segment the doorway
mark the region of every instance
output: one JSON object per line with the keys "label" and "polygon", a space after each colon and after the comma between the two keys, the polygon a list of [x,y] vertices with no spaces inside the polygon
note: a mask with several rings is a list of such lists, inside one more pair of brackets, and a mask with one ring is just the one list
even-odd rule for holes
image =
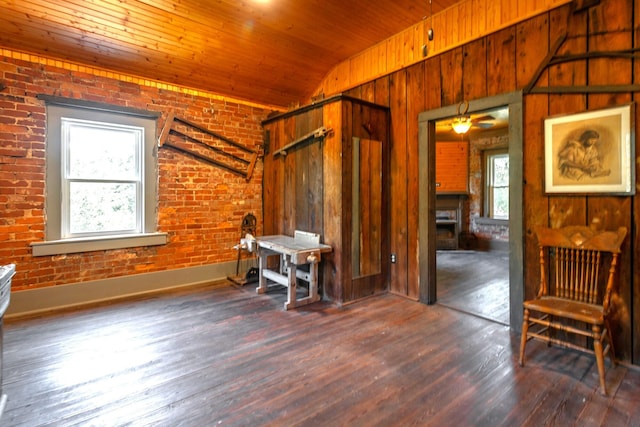
{"label": "doorway", "polygon": [[[468,102],[468,113],[487,117],[489,112],[505,108],[508,114],[507,136],[509,142],[506,151],[509,162],[509,188],[508,237],[502,249],[508,254],[508,322],[505,315],[501,323],[507,323],[514,329],[519,330],[522,318],[521,304],[523,300],[523,263],[522,174],[522,95],[521,91]],[[436,177],[437,140],[436,131],[438,123],[442,123],[460,113],[460,106],[454,105],[424,112],[419,115],[419,150],[420,174],[419,178],[420,208],[419,218],[420,288],[420,300],[428,304],[432,304],[438,301],[438,232],[442,233],[437,222],[438,202],[438,189],[442,190],[442,183],[438,184]],[[490,269],[490,263],[486,262],[471,263],[458,260],[452,262],[463,263],[473,270],[470,274],[477,276],[487,275]],[[467,232],[468,225],[459,219],[459,233]],[[459,235],[457,240],[461,245],[465,245],[464,236]],[[480,289],[476,295],[482,296],[490,291]],[[459,208],[459,215],[463,215],[464,208]],[[446,265],[443,257],[441,265]],[[441,281],[446,279],[441,274]],[[461,207],[465,205],[459,201]],[[472,239],[471,235],[465,237]]]}
{"label": "doorway", "polygon": [[[508,156],[509,138],[509,109],[505,106],[489,110],[477,112],[463,112],[458,116],[436,121],[436,215],[436,298],[438,304],[506,325],[510,323],[509,302],[509,253],[508,249],[509,229],[509,160]],[[456,126],[467,123],[463,128],[456,131]]]}

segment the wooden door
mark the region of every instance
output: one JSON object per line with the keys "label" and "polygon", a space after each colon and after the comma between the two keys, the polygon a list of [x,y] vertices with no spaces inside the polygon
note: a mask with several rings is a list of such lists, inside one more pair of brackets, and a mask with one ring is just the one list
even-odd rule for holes
{"label": "wooden door", "polygon": [[383,255],[383,220],[384,216],[383,207],[383,141],[353,137],[352,144],[352,172],[351,195],[352,202],[351,225],[351,260],[352,282],[352,300],[361,297],[367,292],[372,293],[381,288],[384,280]]}

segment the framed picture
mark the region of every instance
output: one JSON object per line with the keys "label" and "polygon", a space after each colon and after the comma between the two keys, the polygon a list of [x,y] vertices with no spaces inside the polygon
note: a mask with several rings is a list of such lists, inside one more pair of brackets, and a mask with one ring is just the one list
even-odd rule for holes
{"label": "framed picture", "polygon": [[604,193],[626,195],[632,195],[635,191],[635,175],[634,146],[632,139],[632,131],[633,104],[564,116],[547,118],[544,122],[545,137],[545,193]]}

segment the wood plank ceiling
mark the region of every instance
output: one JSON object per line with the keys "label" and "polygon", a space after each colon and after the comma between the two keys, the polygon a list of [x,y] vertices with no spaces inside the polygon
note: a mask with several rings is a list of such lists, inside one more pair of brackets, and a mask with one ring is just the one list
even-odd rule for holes
{"label": "wood plank ceiling", "polygon": [[355,54],[421,21],[424,17],[455,4],[457,0],[418,0],[91,0],[0,0],[0,47],[192,88],[267,105],[284,106],[309,99],[324,77],[335,65]]}

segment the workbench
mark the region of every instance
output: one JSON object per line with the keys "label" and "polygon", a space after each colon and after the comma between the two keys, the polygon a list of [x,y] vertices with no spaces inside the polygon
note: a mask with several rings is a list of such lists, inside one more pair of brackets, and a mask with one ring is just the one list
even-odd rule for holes
{"label": "workbench", "polygon": [[[319,301],[320,297],[318,291],[318,265],[321,260],[321,254],[331,252],[331,246],[319,243],[319,235],[296,230],[294,237],[283,235],[274,235],[258,237],[255,242],[259,260],[259,285],[256,289],[257,293],[265,293],[273,286],[284,286],[288,288],[286,302],[283,307],[286,310]],[[297,278],[308,282],[308,296],[297,299]],[[279,271],[268,269],[268,257],[275,255],[279,256]],[[300,265],[309,265],[309,271],[299,270]],[[276,283],[270,285],[268,280]]]}

